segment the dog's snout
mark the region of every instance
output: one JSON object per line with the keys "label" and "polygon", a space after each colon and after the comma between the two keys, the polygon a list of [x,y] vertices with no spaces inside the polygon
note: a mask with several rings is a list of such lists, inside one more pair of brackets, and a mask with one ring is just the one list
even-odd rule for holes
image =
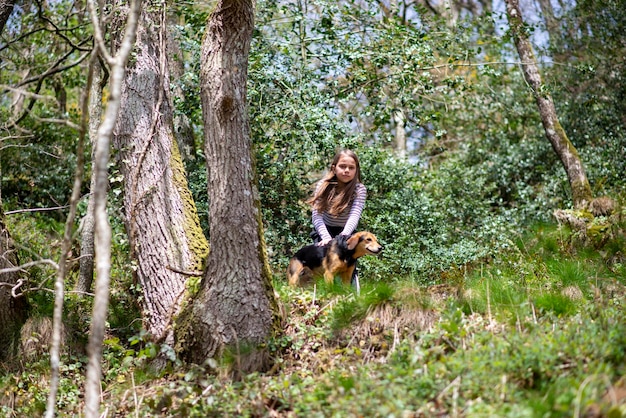
{"label": "dog's snout", "polygon": [[377,243],[376,245],[367,246],[366,248],[372,253],[376,254],[381,253],[384,247],[381,245]]}

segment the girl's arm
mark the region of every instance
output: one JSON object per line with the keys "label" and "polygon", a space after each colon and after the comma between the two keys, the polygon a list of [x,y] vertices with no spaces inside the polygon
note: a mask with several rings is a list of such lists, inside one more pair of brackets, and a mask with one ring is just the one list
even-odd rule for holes
{"label": "girl's arm", "polygon": [[351,208],[349,217],[347,221],[341,234],[344,235],[351,235],[357,227],[359,221],[363,210],[365,205],[366,195],[366,187],[362,184],[360,182],[356,189],[355,193],[355,197]]}
{"label": "girl's arm", "polygon": [[313,209],[312,212],[312,222],[315,229],[318,233],[323,241],[327,241],[332,239],[323,220],[322,214],[320,214],[317,210]]}

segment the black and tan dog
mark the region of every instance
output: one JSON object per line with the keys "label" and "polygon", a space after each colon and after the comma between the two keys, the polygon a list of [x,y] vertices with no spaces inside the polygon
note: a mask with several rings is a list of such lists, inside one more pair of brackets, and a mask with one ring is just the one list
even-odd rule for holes
{"label": "black and tan dog", "polygon": [[323,276],[327,283],[332,283],[335,277],[339,276],[344,284],[350,284],[355,265],[357,259],[368,254],[379,254],[383,249],[372,232],[356,232],[351,236],[338,235],[328,244],[324,246],[310,245],[301,248],[291,259],[287,271],[288,282],[292,286],[297,286],[313,279],[318,276]]}

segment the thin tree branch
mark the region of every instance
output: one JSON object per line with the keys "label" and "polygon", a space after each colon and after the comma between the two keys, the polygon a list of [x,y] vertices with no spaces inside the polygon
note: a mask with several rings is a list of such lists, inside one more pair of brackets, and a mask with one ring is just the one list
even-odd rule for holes
{"label": "thin tree branch", "polygon": [[97,277],[93,310],[93,317],[91,325],[88,346],[88,361],[85,385],[85,418],[99,418],[102,344],[104,338],[105,324],[108,306],[111,260],[111,230],[106,211],[106,196],[108,184],[108,167],[111,139],[121,104],[122,84],[125,78],[125,68],[131,51],[134,46],[141,7],[141,0],[131,1],[126,23],[126,30],[116,57],[111,57],[106,50],[101,30],[94,0],[87,0],[95,32],[96,46],[102,55],[111,66],[110,93],[103,121],[99,127],[94,160],[95,188],[93,192],[96,243],[96,267]]}
{"label": "thin tree branch", "polygon": [[41,95],[31,92],[27,90],[3,84],[0,84],[0,88],[4,91],[10,91],[22,95],[26,97],[42,100],[57,101],[53,96],[45,95]]}
{"label": "thin tree branch", "polygon": [[14,44],[15,44],[24,39],[38,32],[47,30],[44,28],[37,28],[33,30],[23,34],[20,36],[0,46],[0,52]]}
{"label": "thin tree branch", "polygon": [[[80,195],[85,162],[84,155],[86,128],[86,116],[87,112],[83,112],[79,131],[77,149],[77,160],[72,193],[69,206],[69,213],[65,225],[64,235],[61,247],[61,255],[55,283],[55,301],[53,315],[53,322],[52,339],[50,352],[51,372],[50,390],[46,408],[46,418],[53,418],[55,414],[56,399],[59,383],[60,357],[60,350],[62,331],[62,318],[64,298],[64,284],[67,267],[67,260],[72,246],[72,233]],[[83,92],[81,103],[83,109],[87,106],[92,78],[94,55],[92,51],[92,58],[89,67],[87,85]]]}
{"label": "thin tree branch", "polygon": [[80,130],[80,126],[76,124],[68,119],[50,118],[43,118],[35,117],[33,119],[39,122],[46,123],[51,123],[65,125],[73,129]]}
{"label": "thin tree branch", "polygon": [[[415,71],[427,71],[445,68],[470,67],[476,67],[494,65],[516,65],[516,66],[529,64],[527,62],[513,61],[491,61],[493,62],[469,63],[448,63],[419,68]],[[364,87],[371,84],[378,82],[385,79],[390,79],[402,73],[400,72],[395,73],[391,72],[380,76],[371,80],[366,81],[355,86],[349,86],[340,91],[340,94],[344,94],[349,91]],[[555,64],[557,63],[553,62],[551,63]]]}
{"label": "thin tree branch", "polygon": [[42,73],[24,80],[20,82],[17,86],[18,88],[23,86],[34,82],[38,82],[43,79],[47,78],[48,76],[63,72],[80,64],[90,55],[90,52],[87,52],[82,55],[75,61],[70,63],[63,66],[60,66],[68,57],[76,51],[73,48],[61,57],[46,71]]}
{"label": "thin tree branch", "polygon": [[88,7],[91,17],[94,30],[94,41],[95,45],[98,49],[100,54],[109,66],[113,66],[116,62],[114,58],[110,55],[108,49],[107,51],[106,45],[102,31],[101,25],[100,16],[93,0],[88,0],[87,3]]}
{"label": "thin tree branch", "polygon": [[[68,52],[65,57],[57,61],[57,63],[47,71],[35,77],[25,80],[18,84],[18,87],[20,87],[31,82],[37,81],[37,84],[35,88],[35,94],[38,94],[42,87],[43,83],[47,76],[48,76],[64,71],[77,65],[81,63],[89,54],[85,54],[76,61],[62,67],[56,67],[59,63],[63,61],[69,54]],[[31,99],[25,111],[18,118],[13,121],[9,122],[9,127],[16,127],[31,111],[37,99],[31,98]]]}
{"label": "thin tree branch", "polygon": [[51,259],[43,259],[39,260],[30,262],[17,266],[8,268],[0,269],[0,275],[10,273],[23,271],[28,268],[39,265],[43,264],[47,264],[51,266],[56,270],[59,270],[59,265]]}

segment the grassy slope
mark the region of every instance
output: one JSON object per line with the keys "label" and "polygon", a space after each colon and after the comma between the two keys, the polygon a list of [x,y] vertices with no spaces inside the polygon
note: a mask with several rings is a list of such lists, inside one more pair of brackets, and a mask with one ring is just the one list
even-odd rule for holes
{"label": "grassy slope", "polygon": [[[232,382],[223,376],[227,365],[212,363],[202,367],[183,367],[173,356],[168,372],[155,375],[146,364],[161,349],[134,336],[130,349],[112,337],[106,345],[103,409],[110,416],[235,416],[347,416],[423,417],[438,416],[480,417],[505,416],[622,416],[626,410],[626,322],[623,298],[626,281],[626,260],[623,229],[608,230],[606,243],[590,242],[583,251],[573,244],[575,237],[553,226],[539,225],[525,237],[518,237],[516,249],[502,258],[467,267],[447,276],[446,283],[426,289],[404,280],[365,284],[359,297],[349,290],[322,285],[304,289],[289,289],[277,278],[276,288],[288,313],[284,336],[270,343],[277,362],[271,373],[250,375],[241,382]],[[0,411],[9,416],[34,416],[42,413],[47,393],[47,364],[45,360],[28,364],[21,373],[0,373]],[[80,411],[84,356],[70,353],[63,363],[59,412],[64,416],[76,416]]]}

